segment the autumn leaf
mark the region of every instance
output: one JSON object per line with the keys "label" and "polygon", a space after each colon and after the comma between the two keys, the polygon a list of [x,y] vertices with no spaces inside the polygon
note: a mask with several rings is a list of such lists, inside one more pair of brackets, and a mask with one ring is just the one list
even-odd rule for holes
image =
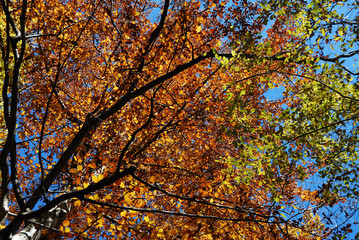
{"label": "autumn leaf", "polygon": [[70,223],[67,219],[65,221],[64,219],[63,226],[69,226],[69,222]]}

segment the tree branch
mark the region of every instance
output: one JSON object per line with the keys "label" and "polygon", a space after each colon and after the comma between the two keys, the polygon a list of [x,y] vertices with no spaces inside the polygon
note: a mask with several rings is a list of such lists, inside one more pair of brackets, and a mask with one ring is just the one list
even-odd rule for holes
{"label": "tree branch", "polygon": [[142,208],[129,207],[117,205],[116,204],[106,203],[87,198],[83,198],[79,199],[81,200],[94,204],[102,206],[120,209],[140,212],[159,213],[169,215],[187,217],[195,218],[208,219],[227,221],[240,222],[247,222],[268,223],[283,223],[287,222],[282,219],[279,221],[262,220],[251,218],[226,218],[208,215],[201,215],[184,213],[171,211]]}
{"label": "tree branch", "polygon": [[234,205],[234,207],[229,206],[220,204],[212,203],[205,201],[196,199],[201,197],[189,197],[181,196],[170,193],[154,184],[151,184],[140,178],[134,173],[133,172],[132,177],[145,185],[151,189],[153,189],[161,192],[167,195],[168,196],[183,200],[194,202],[211,206],[218,208],[234,210],[240,212],[247,213],[245,214],[250,214],[261,217],[265,219],[276,218],[275,216],[266,216],[258,214],[253,211]]}

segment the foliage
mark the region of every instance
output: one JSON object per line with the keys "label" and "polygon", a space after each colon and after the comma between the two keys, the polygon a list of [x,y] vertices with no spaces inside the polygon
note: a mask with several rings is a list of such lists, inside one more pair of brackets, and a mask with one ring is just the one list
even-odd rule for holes
{"label": "foliage", "polygon": [[[241,158],[227,159],[241,169],[243,157],[247,158],[257,171],[261,171],[266,178],[265,182],[272,190],[277,186],[276,182],[268,183],[276,172],[280,182],[295,172],[299,173],[297,187],[307,187],[301,205],[288,206],[286,201],[282,201],[283,208],[311,209],[318,213],[326,227],[327,238],[330,234],[335,239],[344,237],[354,229],[353,224],[357,224],[353,216],[357,213],[358,187],[357,167],[358,151],[358,114],[357,103],[358,99],[357,82],[357,65],[349,66],[357,63],[355,58],[358,54],[358,3],[353,1],[324,1],[307,2],[301,1],[262,1],[261,19],[266,19],[274,25],[284,24],[285,30],[291,37],[283,47],[275,49],[268,38],[260,43],[265,52],[282,59],[286,64],[275,69],[264,66],[262,71],[283,76],[284,80],[278,83],[278,77],[266,80],[271,83],[270,88],[279,87],[282,91],[282,98],[269,101],[280,109],[275,114],[251,107],[251,111],[261,114],[253,119],[267,118],[276,130],[264,133],[250,143],[245,139],[236,140],[235,144],[244,149]],[[233,107],[231,113],[233,119],[238,122],[236,132],[258,131],[258,127],[250,124],[243,107],[248,100],[248,94],[242,92],[229,99]],[[228,65],[238,71],[238,66],[243,66],[243,58],[239,57]],[[278,190],[274,195],[279,199],[285,196]],[[269,83],[263,83],[262,87],[267,91]],[[228,134],[233,136],[233,130],[228,128]],[[293,221],[306,219],[303,215]],[[296,72],[287,68],[294,65]],[[309,205],[302,205],[307,201]]]}
{"label": "foliage", "polygon": [[[245,1],[113,1],[109,0],[45,1],[2,1],[1,19],[5,19],[5,33],[0,36],[4,80],[2,96],[6,134],[0,158],[2,183],[0,217],[2,221],[1,239],[54,238],[73,239],[114,239],[130,237],[136,239],[211,239],[215,238],[236,239],[250,238],[255,239],[319,239],[329,233],[317,211],[320,206],[344,199],[338,195],[329,196],[326,188],[321,192],[304,189],[299,183],[317,172],[319,164],[324,171],[329,164],[319,160],[312,163],[307,159],[334,152],[348,142],[350,138],[336,139],[330,134],[335,126],[325,127],[341,117],[344,108],[340,101],[350,104],[351,117],[356,106],[350,102],[357,96],[346,93],[348,84],[341,85],[337,80],[342,77],[336,66],[327,66],[338,75],[328,90],[315,80],[319,74],[314,66],[322,55],[311,51],[317,45],[308,47],[304,28],[295,25],[301,11],[277,13],[281,3],[269,7]],[[276,101],[267,101],[264,93],[277,86],[285,86],[287,98]],[[336,158],[348,162],[356,157],[354,147]],[[318,129],[325,131],[317,141],[308,132]],[[324,138],[333,148],[324,151],[320,144]],[[305,134],[305,138],[292,140],[296,133]],[[268,28],[266,38],[261,37],[263,28]],[[321,103],[320,96],[332,96]],[[314,114],[324,114],[317,122]],[[276,23],[268,29],[271,17]],[[322,176],[332,178],[329,171]]]}

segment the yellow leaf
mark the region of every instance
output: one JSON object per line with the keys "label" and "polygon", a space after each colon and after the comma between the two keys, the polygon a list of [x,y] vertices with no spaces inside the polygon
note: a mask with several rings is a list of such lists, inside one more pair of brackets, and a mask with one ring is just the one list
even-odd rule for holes
{"label": "yellow leaf", "polygon": [[77,169],[79,172],[82,171],[83,168],[82,165],[78,165],[77,168]]}
{"label": "yellow leaf", "polygon": [[127,195],[125,195],[124,198],[125,202],[129,205],[131,205],[133,202],[131,198]]}
{"label": "yellow leaf", "polygon": [[69,219],[68,221],[67,219],[63,221],[63,226],[68,226],[70,222],[69,223]]}
{"label": "yellow leaf", "polygon": [[146,222],[149,222],[150,220],[148,216],[145,216],[144,219]]}
{"label": "yellow leaf", "polygon": [[68,171],[71,173],[77,173],[77,169],[73,168],[72,168]]}
{"label": "yellow leaf", "polygon": [[98,194],[95,194],[93,197],[94,200],[98,200],[99,198]]}
{"label": "yellow leaf", "polygon": [[97,176],[98,180],[99,181],[103,179],[104,179],[104,175],[102,174],[100,174]]}
{"label": "yellow leaf", "polygon": [[149,180],[149,182],[153,182],[152,183],[156,182],[156,177],[155,176],[151,176]]}
{"label": "yellow leaf", "polygon": [[75,207],[79,207],[81,205],[81,201],[77,199],[76,199],[74,203],[74,204]]}
{"label": "yellow leaf", "polygon": [[164,230],[163,229],[159,229],[157,235],[158,237],[162,237],[164,234],[163,235]]}
{"label": "yellow leaf", "polygon": [[210,9],[216,6],[216,4],[212,2],[208,7]]}
{"label": "yellow leaf", "polygon": [[196,29],[197,34],[198,33],[201,32],[202,28],[201,26],[197,26]]}
{"label": "yellow leaf", "polygon": [[125,188],[125,186],[124,182],[121,182],[120,185],[121,188]]}
{"label": "yellow leaf", "polygon": [[96,226],[100,228],[104,227],[103,226],[103,219],[101,222],[101,219],[100,219]]}
{"label": "yellow leaf", "polygon": [[97,175],[92,175],[92,179],[94,183],[96,183],[100,181]]}

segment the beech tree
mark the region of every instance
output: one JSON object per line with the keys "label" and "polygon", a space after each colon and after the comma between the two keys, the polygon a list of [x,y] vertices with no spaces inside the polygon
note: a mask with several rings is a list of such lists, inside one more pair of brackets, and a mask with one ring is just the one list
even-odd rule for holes
{"label": "beech tree", "polygon": [[[289,151],[279,151],[265,161],[259,160],[267,156],[268,142],[274,145],[280,143],[278,128],[284,127],[276,120],[289,112],[283,106],[300,106],[303,101],[290,98],[271,102],[264,95],[273,85],[288,86],[288,75],[295,76],[308,71],[301,62],[289,57],[286,49],[294,43],[303,47],[306,39],[292,34],[298,27],[290,24],[290,17],[280,15],[273,26],[267,27],[270,16],[265,7],[248,1],[114,1],[110,0],[44,1],[1,1],[1,37],[2,69],[3,139],[0,163],[1,178],[0,239],[116,239],[120,238],[147,239],[206,239],[221,238],[240,239],[244,238],[261,239],[319,239],[330,232],[310,205],[320,201],[315,191],[304,190],[298,183],[315,172],[314,166],[301,166],[291,162]],[[268,27],[266,39],[261,38],[262,30]],[[297,147],[302,151],[309,143]],[[293,206],[289,212],[286,206]]]}

